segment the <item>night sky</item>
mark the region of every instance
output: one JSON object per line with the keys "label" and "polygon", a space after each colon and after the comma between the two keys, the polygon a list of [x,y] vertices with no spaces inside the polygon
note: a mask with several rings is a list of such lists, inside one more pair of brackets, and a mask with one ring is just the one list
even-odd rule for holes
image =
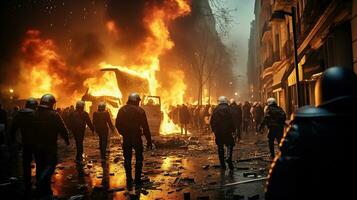
{"label": "night sky", "polygon": [[1,28],[0,33],[0,42],[1,46],[0,51],[0,79],[2,83],[8,75],[15,73],[18,69],[16,61],[18,56],[20,47],[27,30],[34,29],[41,31],[41,37],[53,39],[58,47],[59,53],[71,63],[77,63],[76,58],[70,56],[76,48],[74,43],[82,43],[76,40],[82,40],[84,36],[95,43],[96,53],[101,53],[99,39],[96,39],[96,35],[100,34],[103,30],[106,17],[104,12],[107,5],[107,1],[91,0],[93,1],[84,0],[0,0],[0,19]]}

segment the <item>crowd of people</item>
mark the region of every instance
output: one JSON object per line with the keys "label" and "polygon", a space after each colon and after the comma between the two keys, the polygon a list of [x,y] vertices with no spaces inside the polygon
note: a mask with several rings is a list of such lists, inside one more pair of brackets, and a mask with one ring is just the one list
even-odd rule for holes
{"label": "crowd of people", "polygon": [[[201,132],[202,133],[211,133],[210,121],[213,111],[217,105],[191,105],[181,104],[183,105],[170,106],[168,115],[173,122],[181,127],[181,134],[185,133],[186,135],[188,129]],[[263,120],[264,114],[264,109],[265,105],[260,102],[251,102],[245,101],[244,103],[238,102],[238,103],[232,98],[229,103],[230,108],[232,112],[236,128],[235,135],[235,139],[241,139],[241,133],[249,134],[251,132],[260,132],[259,127]]]}
{"label": "crowd of people", "polygon": [[[78,101],[74,107],[70,107],[63,110],[55,109],[56,100],[54,96],[50,94],[46,94],[42,96],[39,102],[33,98],[29,98],[26,102],[24,108],[17,110],[17,113],[11,118],[7,115],[7,111],[0,105],[1,125],[1,133],[3,137],[2,144],[7,144],[10,148],[20,142],[21,146],[22,164],[25,190],[24,197],[28,199],[36,198],[41,199],[51,199],[52,194],[51,183],[51,178],[57,164],[57,139],[59,134],[62,137],[66,144],[70,146],[70,140],[69,135],[73,136],[76,146],[76,151],[75,161],[79,166],[83,165],[83,143],[85,134],[87,127],[99,136],[99,145],[101,160],[104,165],[107,161],[107,154],[108,135],[110,128],[112,131],[116,128],[123,138],[123,143],[124,167],[126,172],[128,189],[131,189],[133,180],[131,176],[131,163],[132,151],[135,150],[135,187],[141,187],[141,180],[143,156],[142,132],[146,136],[147,148],[152,148],[151,136],[145,112],[142,108],[139,107],[140,97],[136,92],[129,96],[127,104],[120,109],[114,127],[112,120],[104,102],[99,103],[97,111],[93,113],[92,119],[84,109],[85,105],[85,101]],[[31,164],[34,160],[36,164],[36,193],[33,195],[31,177]],[[22,140],[17,142],[18,134]]]}
{"label": "crowd of people", "polygon": [[[357,111],[356,105],[357,95],[357,77],[352,71],[339,67],[334,67],[326,70],[316,84],[317,97],[316,102],[317,106],[306,106],[299,109],[290,123],[289,130],[284,134],[286,115],[282,108],[278,106],[274,98],[267,99],[265,108],[260,102],[251,103],[246,102],[242,105],[223,96],[218,98],[218,105],[192,106],[183,105],[172,107],[169,114],[174,122],[181,125],[183,132],[190,128],[204,132],[211,130],[214,134],[221,168],[226,170],[226,162],[230,170],[235,169],[232,161],[233,147],[236,143],[234,137],[241,137],[241,132],[252,130],[259,132],[266,126],[268,130],[269,148],[273,161],[268,179],[265,199],[269,200],[292,199],[326,199],[332,197],[346,199],[353,196],[352,185],[344,184],[355,177],[345,177],[338,173],[342,171],[353,172],[354,165],[344,163],[354,156],[353,145],[354,115]],[[84,101],[77,101],[76,106],[61,113],[53,109],[56,102],[54,95],[46,94],[40,100],[39,105],[36,99],[30,98],[26,101],[25,109],[14,108],[10,115],[0,106],[0,128],[3,144],[7,139],[10,144],[15,140],[17,130],[21,129],[23,170],[25,187],[25,197],[31,197],[31,163],[35,157],[36,167],[36,195],[40,198],[46,198],[52,195],[51,184],[51,177],[54,172],[57,162],[57,136],[61,136],[67,145],[70,145],[69,135],[70,131],[74,135],[77,151],[75,161],[80,165],[82,161],[84,132],[88,126],[91,131],[99,134],[99,144],[102,162],[106,162],[106,149],[109,129],[114,129],[109,113],[105,108],[105,103],[100,103],[91,120],[88,113],[84,109]],[[133,92],[128,98],[127,104],[120,108],[115,123],[115,127],[123,138],[123,152],[127,186],[129,190],[134,185],[140,187],[143,162],[143,144],[142,135],[146,138],[147,148],[152,149],[151,135],[145,112],[138,104],[141,100],[139,94]],[[131,170],[133,149],[135,153],[135,180],[133,180]],[[274,147],[274,141],[280,143],[280,152],[275,158]],[[338,184],[342,184],[344,188],[340,189]],[[8,135],[4,134],[7,130]]]}

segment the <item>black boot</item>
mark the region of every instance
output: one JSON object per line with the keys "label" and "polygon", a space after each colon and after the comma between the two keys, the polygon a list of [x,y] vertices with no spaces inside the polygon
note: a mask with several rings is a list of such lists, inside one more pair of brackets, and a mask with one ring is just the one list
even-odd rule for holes
{"label": "black boot", "polygon": [[129,190],[131,189],[133,185],[133,181],[131,171],[131,167],[125,166],[126,177],[126,181],[127,189]]}
{"label": "black boot", "polygon": [[220,163],[221,169],[226,169],[225,161],[224,156],[224,149],[223,145],[221,146],[220,144],[218,147],[218,154]]}
{"label": "black boot", "polygon": [[233,145],[228,145],[227,148],[227,159],[226,161],[228,165],[230,170],[233,170],[234,168],[233,161],[232,163],[233,149]]}
{"label": "black boot", "polygon": [[135,169],[135,186],[136,188],[140,188],[142,185],[142,181],[141,177],[142,171],[142,167],[140,166],[136,166]]}

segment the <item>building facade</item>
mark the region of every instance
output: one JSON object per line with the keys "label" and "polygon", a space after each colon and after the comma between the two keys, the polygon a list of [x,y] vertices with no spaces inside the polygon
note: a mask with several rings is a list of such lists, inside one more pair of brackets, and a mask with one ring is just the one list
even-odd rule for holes
{"label": "building facade", "polygon": [[[260,68],[260,93],[261,101],[265,101],[269,97],[275,97],[280,105],[288,114],[292,114],[298,107],[298,100],[303,105],[315,105],[315,94],[314,90],[316,81],[323,71],[328,68],[334,66],[344,67],[354,69],[357,73],[357,19],[356,15],[357,9],[357,0],[256,0],[256,7],[260,7],[260,11],[255,13],[256,19],[260,19],[257,27],[259,34],[255,36],[255,40],[260,41],[256,44],[260,47],[260,61],[253,67]],[[296,80],[296,76],[294,60],[294,47],[293,43],[295,33],[297,40],[297,53],[299,81]],[[291,14],[293,6],[296,10],[296,23],[294,24],[297,32],[293,32],[293,22]],[[300,93],[300,99],[298,99],[297,90],[297,82],[299,83]]]}

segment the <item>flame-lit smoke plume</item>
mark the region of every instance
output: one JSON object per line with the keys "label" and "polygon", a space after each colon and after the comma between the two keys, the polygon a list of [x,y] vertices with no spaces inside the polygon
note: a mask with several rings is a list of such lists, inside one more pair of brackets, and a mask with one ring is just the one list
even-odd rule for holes
{"label": "flame-lit smoke plume", "polygon": [[68,103],[72,101],[76,92],[75,87],[77,83],[72,79],[71,72],[61,57],[57,52],[57,49],[53,41],[49,39],[41,39],[39,30],[29,30],[27,32],[21,48],[22,58],[20,62],[20,71],[18,84],[15,86],[16,90],[21,91],[21,97],[39,97],[46,93],[50,92],[59,97],[60,101],[64,103]]}
{"label": "flame-lit smoke plume", "polygon": [[[162,99],[164,112],[164,121],[162,128],[162,132],[173,132],[175,128],[173,124],[169,121],[167,113],[169,105],[183,103],[183,96],[186,89],[184,82],[184,74],[180,71],[171,69],[167,74],[172,81],[172,83],[169,87],[161,86],[157,79],[157,72],[161,70],[160,67],[159,57],[174,47],[174,43],[171,41],[168,26],[170,22],[178,17],[189,14],[190,8],[188,1],[180,0],[175,0],[147,1],[142,0],[138,1],[109,1],[108,12],[110,20],[107,24],[108,31],[115,35],[116,43],[120,50],[120,64],[139,73],[139,76],[144,77],[149,81],[149,93],[152,95],[160,95]],[[113,67],[111,64],[104,67]]]}
{"label": "flame-lit smoke plume", "polygon": [[[167,114],[169,105],[183,104],[186,87],[184,80],[184,73],[174,62],[170,66],[160,67],[160,56],[164,55],[176,45],[170,38],[169,26],[175,19],[190,14],[190,0],[148,0],[120,1],[110,0],[105,7],[103,23],[96,22],[99,28],[92,33],[87,31],[73,33],[68,45],[66,54],[59,48],[64,46],[59,40],[60,36],[56,36],[57,40],[50,38],[47,34],[41,35],[41,28],[28,30],[22,42],[18,80],[13,86],[19,93],[20,98],[26,98],[30,96],[39,97],[45,93],[52,93],[57,97],[60,107],[71,105],[83,95],[87,88],[90,95],[97,96],[113,96],[119,98],[126,98],[122,92],[124,85],[117,85],[116,78],[112,72],[101,72],[100,68],[116,68],[128,74],[134,75],[146,80],[148,84],[148,90],[143,93],[147,95],[157,95],[161,96],[164,115],[164,122],[162,128],[164,132],[177,131],[178,127],[169,121]],[[170,79],[163,81],[159,80],[159,73],[161,78]],[[114,116],[117,110],[111,112]]]}

